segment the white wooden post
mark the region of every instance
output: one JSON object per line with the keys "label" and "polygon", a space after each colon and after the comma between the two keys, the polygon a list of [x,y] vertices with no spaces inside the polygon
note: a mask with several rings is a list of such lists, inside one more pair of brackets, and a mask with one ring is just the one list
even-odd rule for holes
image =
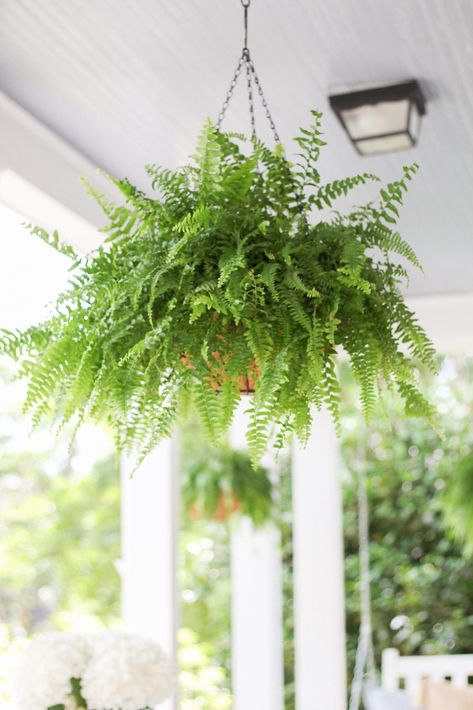
{"label": "white wooden post", "polygon": [[338,443],[329,414],[325,411],[315,417],[312,436],[305,450],[295,443],[293,454],[294,582],[295,619],[296,701],[298,710],[346,710],[345,609],[344,582],[343,528],[341,489],[338,471]]}
{"label": "white wooden post", "polygon": [[[125,460],[122,465],[122,610],[124,625],[128,630],[154,638],[176,663],[178,612],[178,602],[176,572],[176,548],[178,509],[177,503],[176,444],[174,438],[163,442],[143,463],[131,479],[131,464]],[[174,698],[159,706],[163,710],[175,710],[178,701]]]}
{"label": "white wooden post", "polygon": [[[244,518],[232,534],[231,548],[232,604],[232,663],[234,710],[284,710],[282,609],[282,567],[279,531],[275,525],[269,524],[260,529],[255,529],[250,519]],[[245,449],[245,410],[249,402],[243,397],[231,433],[232,446],[239,449]]]}

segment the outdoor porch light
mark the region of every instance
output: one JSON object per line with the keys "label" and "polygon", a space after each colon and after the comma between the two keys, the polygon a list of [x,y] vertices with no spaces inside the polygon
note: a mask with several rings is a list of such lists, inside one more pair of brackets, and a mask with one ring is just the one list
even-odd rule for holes
{"label": "outdoor porch light", "polygon": [[368,155],[407,149],[416,145],[420,130],[420,117],[425,114],[425,98],[417,81],[412,80],[390,84],[363,88],[345,93],[335,93],[329,97],[330,105],[335,112],[359,154]]}

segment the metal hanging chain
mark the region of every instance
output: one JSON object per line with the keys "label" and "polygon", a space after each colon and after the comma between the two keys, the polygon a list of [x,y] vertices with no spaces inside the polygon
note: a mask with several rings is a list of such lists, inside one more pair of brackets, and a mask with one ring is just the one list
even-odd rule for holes
{"label": "metal hanging chain", "polygon": [[248,50],[248,23],[249,7],[252,0],[241,0],[241,3],[244,9],[244,50]]}
{"label": "metal hanging chain", "polygon": [[273,120],[256,71],[254,64],[251,59],[248,44],[248,17],[251,0],[240,0],[244,10],[244,45],[243,50],[232,79],[216,123],[217,130],[221,130],[221,126],[240,76],[243,66],[245,67],[251,126],[252,136],[256,137],[256,125],[254,105],[253,86],[253,81],[256,88],[272,131],[276,143],[280,143],[280,138]]}
{"label": "metal hanging chain", "polygon": [[244,55],[242,55],[239,60],[237,67],[235,71],[224,101],[222,108],[218,116],[216,126],[218,130],[220,130],[222,122],[226,114],[227,109],[234,92],[237,83],[243,66],[246,60]]}
{"label": "metal hanging chain", "polygon": [[280,138],[275,124],[273,119],[267,102],[258,76],[253,62],[249,58],[249,66],[259,95],[264,109],[266,117],[270,125],[276,143],[280,143]]}
{"label": "metal hanging chain", "polygon": [[252,137],[256,137],[256,126],[253,95],[252,79],[252,75],[249,62],[247,60],[245,67],[246,71],[247,83],[248,98],[249,102],[250,120],[251,124]]}

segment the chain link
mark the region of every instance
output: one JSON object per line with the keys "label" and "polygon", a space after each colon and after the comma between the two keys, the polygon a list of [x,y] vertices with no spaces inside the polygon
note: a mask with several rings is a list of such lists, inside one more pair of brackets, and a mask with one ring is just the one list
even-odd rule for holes
{"label": "chain link", "polygon": [[265,114],[271,128],[276,143],[280,143],[280,138],[270,111],[258,76],[248,48],[248,9],[252,0],[240,0],[244,10],[244,47],[236,69],[217,120],[216,126],[219,131],[240,76],[243,66],[245,66],[252,136],[256,136],[256,126],[254,102],[253,87],[253,81],[260,97]]}
{"label": "chain link", "polygon": [[265,111],[266,118],[267,118],[271,128],[276,143],[280,143],[280,138],[275,124],[273,119],[267,102],[258,76],[254,65],[251,59],[249,57],[249,66],[252,73],[257,90],[261,99],[262,104]]}
{"label": "chain link", "polygon": [[252,136],[255,137],[256,135],[256,126],[254,105],[253,94],[252,79],[252,75],[250,65],[249,54],[245,65],[247,81],[247,86],[249,105],[250,117]]}
{"label": "chain link", "polygon": [[223,104],[217,120],[216,126],[218,130],[220,130],[222,122],[226,114],[230,101],[232,97],[241,72],[243,65],[246,61],[246,53],[244,52],[240,58],[236,69],[233,76],[230,86],[228,90]]}
{"label": "chain link", "polygon": [[249,1],[246,5],[242,0],[242,4],[244,8],[244,49],[248,49],[248,25],[249,5]]}

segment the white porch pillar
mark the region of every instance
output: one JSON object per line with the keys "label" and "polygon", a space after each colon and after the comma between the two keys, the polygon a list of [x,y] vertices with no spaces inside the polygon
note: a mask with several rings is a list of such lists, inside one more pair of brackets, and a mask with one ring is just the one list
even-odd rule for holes
{"label": "white porch pillar", "polygon": [[[122,609],[124,625],[128,630],[153,638],[176,662],[177,645],[176,640],[178,609],[176,570],[176,549],[178,508],[177,496],[175,440],[165,440],[148,457],[131,479],[131,465],[125,459],[122,464]],[[161,710],[175,710],[178,701],[174,698],[159,706]]]}
{"label": "white porch pillar", "polygon": [[329,413],[325,411],[315,416],[312,436],[305,450],[295,443],[293,454],[294,581],[295,621],[296,695],[297,710],[346,710],[345,610],[342,503],[338,461],[338,442]]}
{"label": "white porch pillar", "polygon": [[[282,607],[282,567],[279,530],[271,523],[260,529],[255,529],[250,519],[244,518],[232,535],[231,546],[232,610],[232,663],[234,710],[283,710],[284,704]],[[238,449],[245,449],[245,411],[249,402],[243,397],[231,433],[231,444]],[[272,462],[265,461],[266,466]]]}

